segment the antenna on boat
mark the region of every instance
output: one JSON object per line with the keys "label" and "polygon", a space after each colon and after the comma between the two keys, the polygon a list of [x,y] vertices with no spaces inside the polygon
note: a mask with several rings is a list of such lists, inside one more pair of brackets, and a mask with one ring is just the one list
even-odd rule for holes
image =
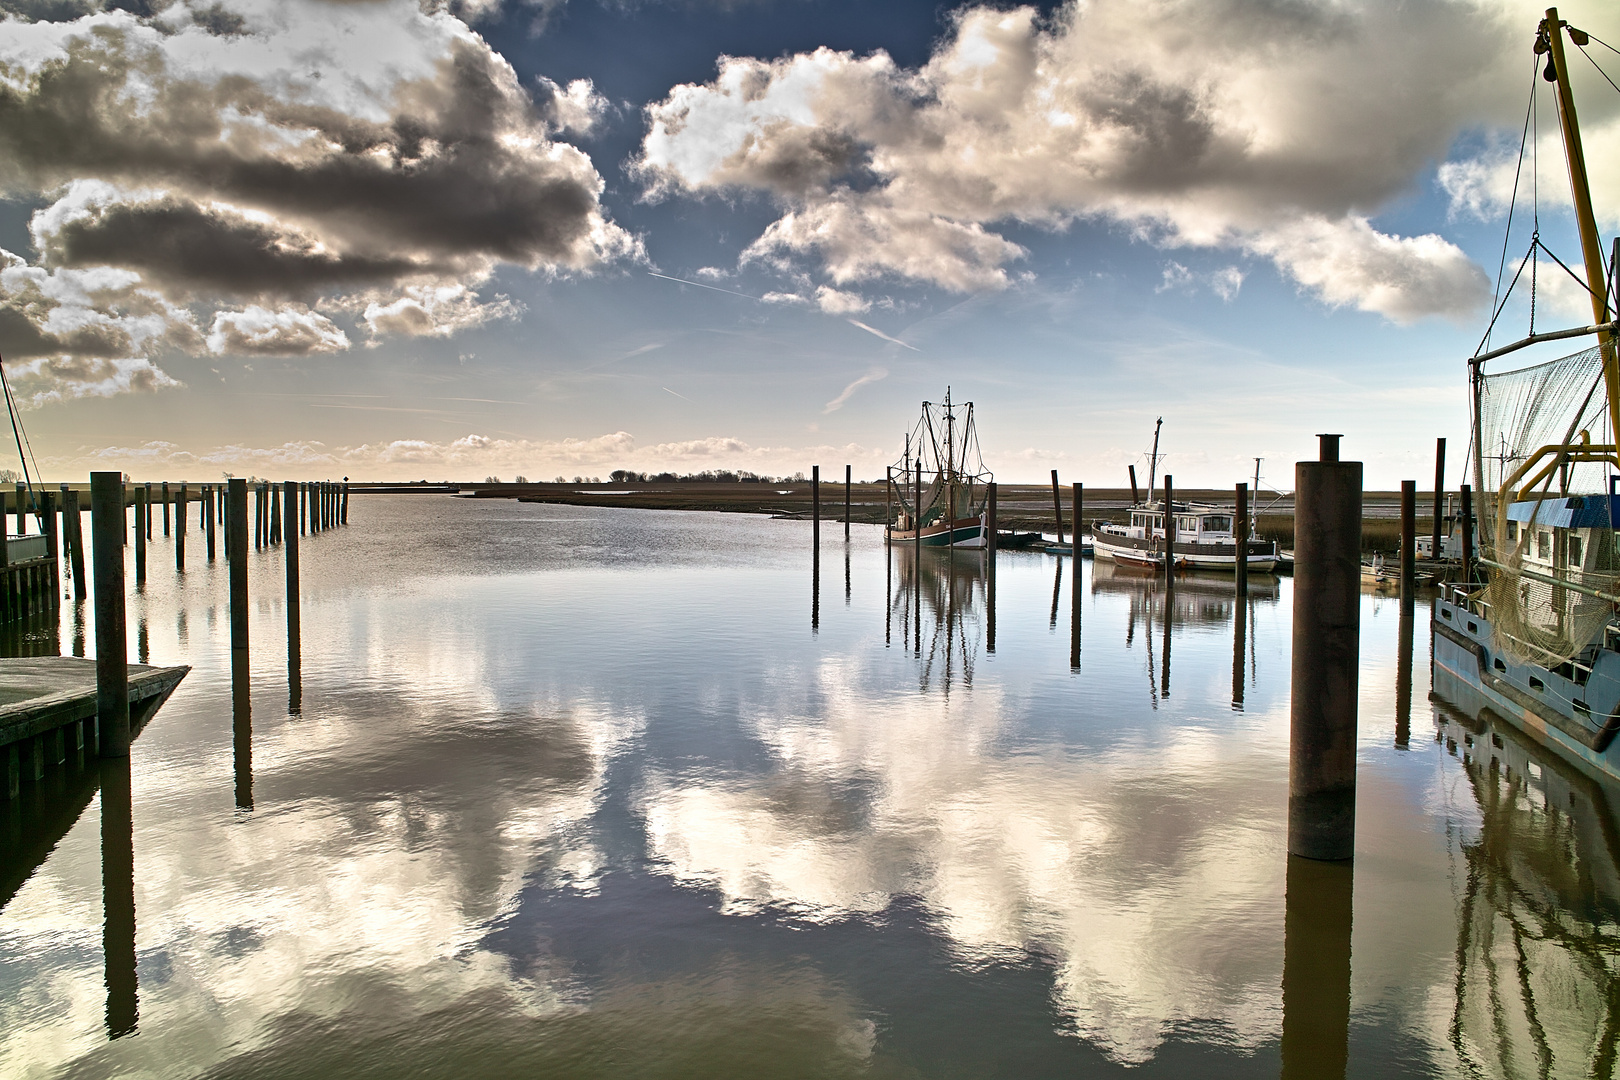
{"label": "antenna on boat", "polygon": [[1162,425],[1162,416],[1156,420],[1153,447],[1150,457],[1149,496],[1150,503],[1154,497],[1156,477],[1156,467],[1159,456],[1158,451],[1160,432]]}

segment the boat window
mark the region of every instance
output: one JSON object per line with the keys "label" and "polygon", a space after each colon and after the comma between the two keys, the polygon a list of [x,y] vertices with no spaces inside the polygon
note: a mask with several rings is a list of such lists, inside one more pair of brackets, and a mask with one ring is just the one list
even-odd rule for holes
{"label": "boat window", "polygon": [[1210,515],[1203,518],[1203,532],[1230,533],[1232,529],[1232,518],[1224,515]]}
{"label": "boat window", "polygon": [[1547,560],[1551,560],[1552,544],[1552,538],[1550,532],[1542,531],[1537,533],[1537,549],[1536,554],[1538,559]]}
{"label": "boat window", "polygon": [[1177,524],[1178,532],[1187,533],[1193,533],[1197,531],[1197,518],[1192,516],[1177,515]]}
{"label": "boat window", "polygon": [[1507,525],[1507,530],[1506,537],[1508,542],[1515,542],[1518,537],[1517,521],[1508,520]]}
{"label": "boat window", "polygon": [[1579,568],[1583,562],[1583,547],[1582,538],[1576,534],[1568,537],[1567,565]]}

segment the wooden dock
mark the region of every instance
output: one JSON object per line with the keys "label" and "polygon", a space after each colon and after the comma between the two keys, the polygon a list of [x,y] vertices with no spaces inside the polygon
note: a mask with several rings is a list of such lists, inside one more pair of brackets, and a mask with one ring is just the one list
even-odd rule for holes
{"label": "wooden dock", "polygon": [[[6,798],[17,798],[24,776],[36,782],[44,778],[47,765],[58,765],[79,754],[98,755],[96,661],[84,657],[0,658],[0,747],[4,752],[7,770]],[[163,703],[190,670],[187,666],[161,667],[129,663],[129,697],[132,729],[138,729]]]}

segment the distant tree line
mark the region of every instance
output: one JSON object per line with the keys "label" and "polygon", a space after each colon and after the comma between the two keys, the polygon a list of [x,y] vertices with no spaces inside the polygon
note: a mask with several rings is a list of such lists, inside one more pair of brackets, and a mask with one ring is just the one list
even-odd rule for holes
{"label": "distant tree line", "polygon": [[[610,480],[615,483],[645,482],[650,483],[777,483],[792,482],[788,477],[775,478],[746,471],[712,470],[687,474],[678,474],[671,472],[651,473],[620,469],[610,473]],[[796,479],[803,480],[802,473]]]}

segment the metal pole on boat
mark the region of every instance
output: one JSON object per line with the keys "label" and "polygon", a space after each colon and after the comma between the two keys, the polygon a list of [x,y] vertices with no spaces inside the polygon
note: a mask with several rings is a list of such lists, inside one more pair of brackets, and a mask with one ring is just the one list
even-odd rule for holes
{"label": "metal pole on boat", "polygon": [[123,473],[111,471],[91,473],[92,559],[95,582],[95,636],[96,644],[98,753],[105,756],[127,757],[130,743],[123,539],[125,522]]}
{"label": "metal pole on boat", "polygon": [[1056,544],[1061,547],[1063,534],[1063,518],[1061,505],[1059,479],[1057,470],[1053,469],[1051,473],[1051,482],[1054,506],[1056,533]]}
{"label": "metal pole on boat", "polygon": [[1134,463],[1128,466],[1128,471],[1130,482],[1132,506],[1137,506],[1140,502],[1140,498]]}
{"label": "metal pole on boat", "polygon": [[1401,482],[1401,541],[1400,612],[1403,617],[1413,616],[1415,607],[1415,517],[1416,481],[1407,480]]}
{"label": "metal pole on boat", "polygon": [[1296,463],[1295,546],[1288,853],[1318,860],[1349,860],[1354,853],[1362,495],[1362,463],[1339,461],[1339,435],[1322,434],[1319,461]]}
{"label": "metal pole on boat", "polygon": [[[1249,538],[1248,498],[1249,494],[1247,482],[1236,485],[1235,498],[1235,516],[1234,521],[1236,593],[1240,597],[1246,595],[1248,587],[1248,573],[1247,569]],[[1242,701],[1240,692],[1234,700]]]}
{"label": "metal pole on boat", "polygon": [[1474,542],[1472,504],[1472,494],[1470,485],[1464,484],[1460,487],[1461,499],[1462,578],[1465,587],[1471,587],[1474,582]]}
{"label": "metal pole on boat", "polygon": [[1444,477],[1446,438],[1437,438],[1434,495],[1434,507],[1432,531],[1432,544],[1430,558],[1436,560],[1443,556],[1442,542],[1443,499],[1445,490]]}

